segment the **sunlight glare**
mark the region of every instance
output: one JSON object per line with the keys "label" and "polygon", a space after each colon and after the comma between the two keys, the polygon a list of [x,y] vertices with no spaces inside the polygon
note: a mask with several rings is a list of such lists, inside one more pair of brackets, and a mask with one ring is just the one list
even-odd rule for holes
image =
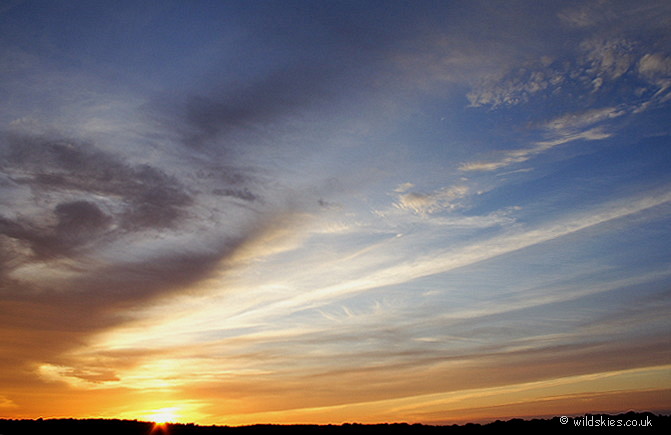
{"label": "sunlight glare", "polygon": [[164,408],[158,409],[153,411],[154,413],[147,416],[147,419],[157,424],[161,425],[166,423],[175,422],[177,421],[177,415],[175,412],[178,408]]}

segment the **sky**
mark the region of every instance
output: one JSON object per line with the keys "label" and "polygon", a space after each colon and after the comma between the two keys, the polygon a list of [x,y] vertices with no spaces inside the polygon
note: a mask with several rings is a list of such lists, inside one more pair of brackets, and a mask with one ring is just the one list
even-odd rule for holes
{"label": "sky", "polygon": [[440,424],[634,410],[671,413],[671,3],[662,0],[500,1],[67,1],[7,0],[0,7],[0,418],[94,417],[163,420],[209,424],[392,422]]}

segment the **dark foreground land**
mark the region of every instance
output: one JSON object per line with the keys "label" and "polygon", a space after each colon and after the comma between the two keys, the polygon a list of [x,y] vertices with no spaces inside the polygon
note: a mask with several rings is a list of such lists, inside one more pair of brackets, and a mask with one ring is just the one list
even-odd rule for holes
{"label": "dark foreground land", "polygon": [[625,414],[611,415],[591,415],[567,418],[561,417],[528,420],[516,419],[505,421],[498,420],[487,424],[474,424],[443,426],[399,423],[389,424],[378,424],[308,425],[257,425],[236,427],[222,426],[201,426],[193,424],[173,424],[157,425],[153,423],[133,420],[99,419],[52,419],[22,420],[0,419],[0,435],[39,434],[88,434],[103,435],[112,434],[135,435],[157,435],[161,434],[182,435],[244,435],[262,433],[321,434],[329,435],[370,433],[401,434],[415,433],[424,434],[512,433],[519,433],[519,431],[531,431],[531,433],[550,433],[566,430],[568,434],[575,431],[593,432],[632,431],[643,433],[671,433],[671,416],[648,413],[638,413],[630,412]]}

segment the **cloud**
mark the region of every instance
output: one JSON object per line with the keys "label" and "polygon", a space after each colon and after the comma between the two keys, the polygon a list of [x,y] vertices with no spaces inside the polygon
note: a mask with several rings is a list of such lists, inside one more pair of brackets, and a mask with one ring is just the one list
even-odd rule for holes
{"label": "cloud", "polygon": [[71,255],[73,248],[92,241],[108,232],[112,232],[117,236],[124,233],[175,227],[186,216],[188,207],[193,204],[193,196],[183,184],[160,169],[145,164],[135,165],[124,162],[121,158],[97,149],[94,145],[76,141],[26,135],[8,135],[2,147],[3,160],[0,169],[10,184],[5,186],[5,190],[28,188],[39,202],[38,210],[26,216],[26,211],[13,209],[14,217],[3,216],[3,235],[28,243],[37,259]]}
{"label": "cloud", "polygon": [[[669,54],[658,49],[667,39],[668,15],[670,11],[668,5],[648,4],[632,9],[618,4],[605,10],[601,2],[590,2],[582,6],[565,9],[557,14],[561,21],[573,28],[568,35],[564,35],[565,45],[562,49],[548,45],[542,53],[509,62],[495,73],[474,74],[473,86],[467,97],[471,107],[487,107],[491,109],[528,103],[568,99],[593,103],[594,98],[608,98],[612,92],[617,92],[621,100],[640,101],[657,98],[654,93],[667,87],[665,59]],[[648,32],[641,32],[641,28],[646,28]],[[631,84],[643,81],[636,86]]]}
{"label": "cloud", "polygon": [[535,143],[537,152],[541,152],[547,150],[556,146],[571,142],[578,140],[588,140],[592,141],[597,140],[602,140],[610,137],[613,135],[605,132],[603,128],[599,127],[595,127],[578,133],[563,134],[556,138]]}
{"label": "cloud", "polygon": [[560,71],[556,71],[542,65],[547,61],[543,59],[539,64],[531,67],[524,67],[508,74],[486,78],[466,95],[471,107],[488,106],[492,108],[521,104],[527,102],[536,94],[550,92],[562,84],[566,79],[564,74]]}
{"label": "cloud", "polygon": [[416,186],[413,183],[407,182],[399,185],[394,191],[395,192],[403,193],[406,192]]}
{"label": "cloud", "polygon": [[557,146],[580,140],[594,141],[607,139],[612,136],[601,123],[629,114],[631,110],[627,108],[609,106],[601,108],[565,114],[544,123],[540,128],[546,139],[534,142],[529,147],[505,151],[500,159],[487,162],[468,162],[460,164],[459,169],[463,171],[494,171],[518,163],[524,162]]}
{"label": "cloud", "polygon": [[589,215],[575,216],[563,221],[534,230],[530,230],[517,234],[509,234],[493,238],[485,243],[470,246],[458,251],[447,251],[442,254],[433,253],[429,256],[418,258],[411,262],[399,264],[387,270],[380,270],[370,276],[341,285],[335,285],[333,290],[323,289],[324,293],[343,291],[347,292],[360,285],[364,288],[372,282],[379,286],[405,282],[416,278],[450,270],[540,243],[560,237],[625,216],[667,203],[671,200],[671,194],[656,194],[648,197],[619,201],[614,204],[607,205]]}
{"label": "cloud", "polygon": [[653,0],[643,0],[634,6],[626,2],[617,2],[601,0],[584,0],[561,10],[556,15],[561,24],[573,29],[599,31],[606,34],[625,33],[632,33],[632,31],[639,31],[643,28],[657,32],[662,30],[668,24],[667,19],[670,9],[667,3]]}
{"label": "cloud", "polygon": [[595,26],[609,19],[613,19],[615,15],[612,11],[604,7],[600,4],[596,2],[584,2],[587,3],[577,7],[573,7],[562,10],[557,15],[561,22],[571,27],[583,28],[587,28]]}
{"label": "cloud", "polygon": [[462,171],[494,171],[508,166],[515,163],[520,163],[527,160],[534,154],[532,150],[518,150],[514,153],[524,153],[515,157],[509,156],[497,161],[489,162],[467,162],[459,165],[459,169]]}
{"label": "cloud", "polygon": [[617,111],[613,108],[606,108],[586,112],[566,115],[549,122],[545,125],[543,129],[549,138],[545,140],[535,142],[528,147],[506,151],[500,159],[487,162],[464,162],[458,167],[462,171],[493,171],[504,168],[517,163],[522,163],[555,147],[579,140],[597,141],[609,138],[613,135],[607,132],[600,126],[584,129],[594,124],[622,115],[623,111]]}
{"label": "cloud", "polygon": [[0,409],[7,408],[16,408],[19,406],[11,400],[4,396],[0,396]]}
{"label": "cloud", "polygon": [[[646,340],[635,344],[618,342],[611,344],[598,343],[574,344],[568,346],[546,345],[539,349],[514,349],[482,347],[473,352],[457,352],[427,348],[402,351],[371,351],[363,355],[354,350],[336,355],[343,364],[334,368],[326,362],[334,357],[331,349],[324,348],[330,337],[322,337],[319,352],[296,337],[277,336],[274,350],[254,352],[234,361],[245,369],[229,371],[220,366],[218,378],[213,375],[212,360],[187,356],[155,364],[154,369],[165,368],[166,381],[172,381],[171,370],[187,363],[192,369],[187,376],[178,378],[187,382],[179,387],[182,394],[209,402],[211,413],[221,420],[237,419],[238,424],[249,422],[278,422],[281,417],[290,421],[319,418],[332,422],[340,416],[345,419],[358,415],[362,418],[398,419],[402,414],[439,409],[443,411],[487,404],[510,403],[510,397],[529,398],[529,391],[533,397],[546,397],[583,389],[611,390],[614,385],[604,381],[620,376],[643,379],[645,387],[654,386],[657,379],[669,370],[661,356],[650,358],[665,340]],[[231,404],[250,396],[256,399],[251,403],[247,402],[243,411],[224,406],[232,398]],[[298,383],[314,393],[308,398],[304,397],[295,387]],[[287,361],[300,365],[292,370],[282,370]],[[150,371],[139,368],[135,375],[142,378]],[[252,369],[259,366],[274,367],[270,370]],[[231,415],[221,415],[220,409],[228,409]],[[629,356],[625,359],[612,357],[623,353]],[[226,347],[228,355],[236,350]],[[155,388],[161,380],[155,379]],[[300,359],[292,350],[300,354]]]}
{"label": "cloud", "polygon": [[111,218],[107,215],[94,203],[86,201],[60,202],[53,212],[56,222],[51,228],[42,228],[29,222],[22,222],[18,220],[11,220],[0,217],[0,234],[19,242],[27,243],[36,259],[47,259],[62,256],[73,255],[77,249],[83,245],[93,243],[109,226]]}
{"label": "cloud", "polygon": [[647,54],[641,58],[638,67],[639,73],[654,79],[659,75],[662,76],[667,76],[671,75],[671,57],[658,53],[653,54]]}
{"label": "cloud", "polygon": [[[261,235],[268,224],[272,226],[274,213],[283,206],[280,200],[250,210],[242,205],[261,204],[263,195],[257,188],[255,173],[230,161],[228,166],[186,163],[180,172],[172,173],[169,165],[133,161],[121,152],[111,153],[95,143],[46,133],[39,135],[13,132],[2,135],[0,173],[3,208],[0,212],[0,304],[2,308],[0,337],[11,337],[18,327],[22,332],[2,352],[12,353],[12,370],[24,370],[36,361],[62,367],[65,353],[90,335],[132,319],[138,306],[185,291],[194,291],[198,284],[222,269],[238,250]],[[66,371],[70,375],[91,380],[113,377],[113,373]]]}
{"label": "cloud", "polygon": [[607,80],[615,80],[631,70],[635,63],[638,55],[633,42],[620,38],[610,39],[603,39],[598,37],[581,42],[580,47],[585,54],[582,67],[587,75],[592,78],[593,84],[596,90]]}
{"label": "cloud", "polygon": [[92,385],[108,382],[113,382],[118,380],[113,371],[109,369],[105,370],[84,370],[46,364],[39,367],[38,373],[44,380],[52,382],[66,379],[68,383],[75,387],[88,387]]}
{"label": "cloud", "polygon": [[[212,146],[221,136],[235,131],[246,130],[287,118],[310,105],[318,99],[325,98],[333,79],[333,70],[315,67],[290,68],[273,71],[255,81],[237,85],[225,84],[220,91],[215,85],[206,91],[207,96],[197,95],[189,95],[181,101],[167,103],[177,109],[176,118],[171,120],[174,125],[170,128],[177,128],[184,144],[190,147],[200,148],[206,145]],[[153,104],[165,105],[167,102],[161,100]],[[330,97],[335,100],[336,95]]]}
{"label": "cloud", "polygon": [[[307,33],[286,17],[293,10],[275,7],[277,14],[251,7],[240,21],[271,26],[255,36],[246,32],[240,58],[213,59],[214,70],[204,81],[185,83],[179,90],[153,94],[143,89],[124,101],[122,117],[102,109],[91,119],[91,109],[115,100],[96,91],[118,89],[117,83],[105,83],[102,77],[87,77],[80,69],[70,77],[66,72],[76,69],[15,50],[17,63],[3,69],[15,99],[36,104],[50,100],[33,120],[15,107],[14,121],[0,139],[0,273],[1,337],[10,337],[17,327],[23,333],[2,351],[12,355],[16,374],[33,368],[35,361],[45,365],[49,374],[88,380],[114,379],[113,372],[69,370],[67,352],[100,331],[134,320],[141,306],[184,292],[198,292],[199,285],[236,262],[282,224],[284,232],[303,217],[302,208],[327,208],[332,204],[317,191],[297,193],[281,176],[274,160],[267,166],[268,150],[291,162],[304,139],[294,124],[305,122],[300,116],[315,116],[311,109],[327,100],[329,111],[345,94],[342,90],[367,79],[352,75],[381,46],[394,40],[386,27],[371,38],[380,41],[361,50],[361,40],[331,24],[331,15],[320,16],[323,23]],[[324,53],[348,53],[347,62],[335,61]],[[266,42],[283,54],[270,62]],[[26,84],[34,82],[50,89],[42,95]],[[56,113],[71,115],[76,123],[65,125]],[[253,57],[261,59],[251,75],[248,68]],[[320,47],[318,53],[304,48],[307,42]],[[234,70],[237,64],[245,66],[239,77]],[[51,128],[40,127],[45,117]]]}
{"label": "cloud", "polygon": [[659,98],[660,102],[664,102],[671,98],[671,93],[664,94],[671,86],[671,56],[665,55],[661,53],[645,54],[640,60],[638,66],[638,71],[641,76],[658,87],[657,91],[653,97]]}
{"label": "cloud", "polygon": [[[77,354],[83,343],[90,343],[93,336],[123,324],[139,321],[143,309],[174,296],[199,293],[201,283],[226,271],[226,264],[242,246],[254,238],[254,231],[242,231],[234,241],[213,232],[206,235],[207,240],[189,240],[188,244],[167,246],[159,252],[145,253],[138,258],[138,242],[151,243],[145,239],[125,241],[129,247],[122,251],[128,259],[103,262],[98,253],[77,261],[60,261],[45,267],[39,261],[25,262],[14,269],[10,263],[0,279],[0,324],[1,350],[10,356],[5,359],[6,368],[4,376],[21,379],[25,389],[28,382],[33,382],[31,373],[39,374],[45,380],[65,382],[79,388],[104,387],[116,385],[124,367],[139,363],[133,359],[115,360],[113,367],[106,364],[112,360],[98,354],[91,363],[82,361]],[[144,358],[153,357],[145,348],[142,352]],[[131,385],[145,385],[135,378]]]}
{"label": "cloud", "polygon": [[443,188],[430,193],[409,192],[405,190],[413,187],[411,183],[405,183],[394,190],[399,193],[394,206],[403,210],[407,210],[420,215],[426,215],[435,213],[446,210],[453,210],[460,207],[459,200],[465,197],[469,191],[468,187],[462,185]]}
{"label": "cloud", "polygon": [[571,113],[558,117],[546,123],[544,127],[549,131],[559,134],[571,134],[584,128],[600,122],[619,117],[627,113],[627,111],[617,107],[603,107],[605,108],[593,109],[581,112]]}
{"label": "cloud", "polygon": [[[495,171],[518,163],[522,163],[557,146],[580,140],[597,141],[612,137],[614,133],[607,131],[607,122],[617,118],[634,113],[638,113],[652,102],[649,101],[641,105],[619,106],[610,106],[565,114],[540,124],[540,132],[547,138],[531,143],[528,147],[515,149],[502,152],[500,158],[493,161],[486,161],[464,162],[458,168],[463,171]],[[666,67],[665,58],[656,58],[644,67],[650,69],[655,74]],[[660,87],[664,85],[660,80]]]}

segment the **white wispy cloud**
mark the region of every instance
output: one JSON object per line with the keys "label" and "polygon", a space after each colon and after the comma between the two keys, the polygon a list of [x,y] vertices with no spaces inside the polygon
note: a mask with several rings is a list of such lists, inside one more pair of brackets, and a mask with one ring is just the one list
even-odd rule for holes
{"label": "white wispy cloud", "polygon": [[638,71],[640,75],[658,87],[658,91],[654,94],[653,98],[658,98],[660,102],[668,101],[671,97],[671,92],[667,92],[671,86],[671,56],[660,53],[645,54],[640,60],[638,66]]}
{"label": "white wispy cloud", "polygon": [[394,206],[400,209],[407,210],[422,215],[432,214],[444,210],[453,210],[460,207],[459,200],[465,197],[469,192],[468,187],[463,185],[451,186],[447,187],[428,193],[424,193],[413,191],[406,191],[410,186],[406,183],[395,190],[399,193]]}
{"label": "white wispy cloud", "polygon": [[596,127],[577,133],[569,133],[567,128],[559,134],[553,134],[554,138],[537,142],[526,148],[522,148],[508,151],[504,153],[503,157],[498,160],[486,162],[468,162],[460,164],[459,169],[463,171],[494,171],[518,163],[525,162],[532,158],[557,146],[579,140],[586,140],[591,141],[607,139],[613,135],[607,132],[601,127]]}
{"label": "white wispy cloud", "polygon": [[504,168],[517,163],[522,163],[557,146],[580,140],[594,141],[606,139],[612,137],[613,133],[607,131],[605,123],[616,118],[635,112],[634,108],[610,106],[601,108],[569,113],[555,118],[541,125],[541,132],[547,139],[534,142],[527,147],[505,151],[497,160],[488,161],[464,162],[458,168],[463,171],[493,171]]}
{"label": "white wispy cloud", "polygon": [[547,139],[535,142],[527,147],[505,151],[499,159],[492,161],[468,162],[460,164],[459,169],[463,171],[494,171],[518,163],[525,162],[532,158],[557,146],[580,140],[596,141],[609,138],[613,134],[606,131],[604,126],[598,126],[598,124],[620,117],[629,113],[627,109],[613,106],[565,114],[546,122],[541,128],[542,133]]}
{"label": "white wispy cloud", "polygon": [[556,118],[546,123],[544,128],[551,132],[563,135],[573,133],[582,129],[600,122],[619,117],[623,115],[627,114],[627,110],[617,107],[605,107],[603,108],[593,109],[581,112],[570,113]]}
{"label": "white wispy cloud", "polygon": [[571,217],[558,223],[514,234],[499,236],[489,240],[458,249],[432,253],[386,269],[382,269],[349,281],[313,291],[288,301],[282,301],[280,305],[288,307],[297,304],[308,303],[326,298],[327,300],[371,288],[400,283],[465,266],[523,248],[570,234],[583,229],[651,208],[671,201],[671,194],[667,193],[640,198],[629,199],[605,206],[599,211]]}
{"label": "white wispy cloud", "polygon": [[[671,200],[671,194],[663,193],[639,198],[629,198],[610,204],[605,204],[589,212],[570,216],[558,222],[540,227],[497,236],[490,239],[443,250],[438,250],[419,256],[413,255],[411,259],[398,258],[397,252],[403,252],[403,245],[399,239],[389,242],[361,257],[355,257],[351,260],[358,264],[365,264],[367,255],[374,255],[376,265],[372,270],[368,267],[355,269],[359,273],[348,273],[348,279],[323,286],[314,286],[318,283],[301,272],[285,277],[293,290],[278,297],[269,292],[271,299],[262,304],[255,303],[240,311],[239,320],[244,319],[246,324],[255,324],[276,316],[305,309],[323,306],[336,300],[373,289],[409,282],[419,278],[445,272],[466,266],[571,234],[581,230],[655,207]],[[328,263],[322,266],[328,270],[339,270],[348,267],[344,264],[334,264]],[[379,257],[389,258],[394,265],[384,266],[390,262]],[[329,274],[324,274],[322,281],[332,281],[327,279]],[[215,315],[221,316],[220,309]]]}

